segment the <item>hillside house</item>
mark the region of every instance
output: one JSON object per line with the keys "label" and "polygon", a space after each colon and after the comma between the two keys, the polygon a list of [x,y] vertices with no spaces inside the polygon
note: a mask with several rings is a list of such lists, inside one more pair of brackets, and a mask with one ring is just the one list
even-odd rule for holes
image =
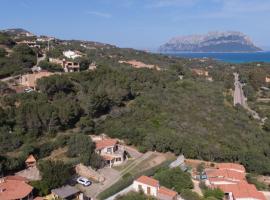
{"label": "hillside house", "polygon": [[254,185],[249,184],[245,182],[242,182],[235,185],[227,185],[225,184],[217,186],[217,188],[220,188],[225,194],[226,199],[231,200],[266,200],[266,198],[263,193],[258,191]]}
{"label": "hillside house", "polygon": [[8,177],[1,178],[0,181],[0,199],[3,200],[33,200],[33,196],[32,191],[33,191],[33,187],[28,184],[26,179],[18,176],[6,176]]}
{"label": "hillside house", "polygon": [[54,63],[60,65],[61,65],[62,69],[63,67],[64,72],[78,72],[80,71],[80,67],[79,63],[71,61],[67,61],[64,59],[60,60],[62,59],[49,58],[49,62]]}
{"label": "hillside house", "polygon": [[149,195],[155,197],[160,200],[176,200],[177,198],[177,193],[174,191],[164,187],[160,187],[159,181],[149,177],[145,176],[141,176],[133,182],[133,189],[137,192],[142,192],[147,195]]}
{"label": "hillside house", "polygon": [[89,65],[88,70],[95,70],[97,67],[95,62],[93,62]]}
{"label": "hillside house", "polygon": [[199,69],[191,69],[191,71],[195,74],[199,76],[203,76],[208,77],[209,76],[209,72],[207,70]]}
{"label": "hillside house", "polygon": [[270,83],[270,76],[266,76],[265,78],[265,82],[268,83]]}
{"label": "hillside house", "polygon": [[15,43],[17,44],[25,44],[30,47],[33,48],[35,47],[40,48],[40,45],[37,44],[36,41],[32,41],[25,40],[21,41]]}
{"label": "hillside house", "polygon": [[108,166],[112,167],[113,166],[122,164],[125,161],[126,157],[126,152],[123,146],[119,145],[117,140],[115,139],[103,139],[95,141],[96,147],[96,152],[103,157],[103,158],[106,162]]}
{"label": "hillside house", "polygon": [[213,170],[206,170],[206,174],[209,182],[208,185],[212,185],[227,184],[235,184],[237,183],[245,180],[245,173],[243,173],[226,169],[215,169]]}
{"label": "hillside house", "polygon": [[69,51],[64,51],[63,54],[64,56],[70,59],[74,59],[80,57],[82,57],[82,53],[78,51],[74,51],[68,50]]}
{"label": "hillside house", "polygon": [[198,76],[205,77],[205,79],[209,81],[213,81],[213,79],[210,75],[209,77],[209,72],[207,70],[201,69],[191,69],[192,73]]}
{"label": "hillside house", "polygon": [[36,41],[41,42],[48,42],[54,40],[56,39],[53,37],[45,36],[42,36],[38,37]]}
{"label": "hillside house", "polygon": [[21,76],[19,80],[19,84],[26,87],[36,89],[37,80],[42,78],[44,77],[48,77],[54,74],[55,73],[53,73],[46,71],[39,71],[41,72],[36,72],[32,74],[26,74]]}
{"label": "hillside house", "polygon": [[216,165],[216,169],[206,169],[207,180],[206,180],[205,184],[211,188],[218,188],[222,190],[225,194],[225,199],[232,200],[266,200],[265,195],[264,197],[263,193],[259,192],[254,185],[248,183],[245,178],[246,174],[245,168],[242,165],[233,163],[220,163]]}

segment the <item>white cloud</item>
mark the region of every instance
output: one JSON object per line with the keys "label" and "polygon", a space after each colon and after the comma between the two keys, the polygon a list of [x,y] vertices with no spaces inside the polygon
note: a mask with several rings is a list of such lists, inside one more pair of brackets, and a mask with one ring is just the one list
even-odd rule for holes
{"label": "white cloud", "polygon": [[151,2],[145,7],[156,8],[160,8],[176,6],[191,6],[195,5],[198,0],[150,0]]}
{"label": "white cloud", "polygon": [[97,11],[87,11],[86,14],[91,15],[92,15],[103,18],[110,18],[113,16],[111,14]]}

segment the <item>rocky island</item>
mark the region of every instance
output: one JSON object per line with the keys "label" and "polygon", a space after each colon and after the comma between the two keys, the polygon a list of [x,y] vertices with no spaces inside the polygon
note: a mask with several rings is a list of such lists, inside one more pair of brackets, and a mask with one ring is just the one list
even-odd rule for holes
{"label": "rocky island", "polygon": [[170,40],[159,48],[159,51],[164,52],[253,52],[262,51],[262,49],[256,46],[248,36],[240,32],[211,32],[204,35],[192,35],[175,37]]}

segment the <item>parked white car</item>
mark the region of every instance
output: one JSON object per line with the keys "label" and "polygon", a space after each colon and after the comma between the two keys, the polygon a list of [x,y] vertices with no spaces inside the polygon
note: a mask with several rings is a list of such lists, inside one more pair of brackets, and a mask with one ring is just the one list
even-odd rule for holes
{"label": "parked white car", "polygon": [[86,178],[82,177],[78,177],[80,178],[77,178],[77,183],[81,184],[85,186],[89,186],[93,183],[91,181]]}

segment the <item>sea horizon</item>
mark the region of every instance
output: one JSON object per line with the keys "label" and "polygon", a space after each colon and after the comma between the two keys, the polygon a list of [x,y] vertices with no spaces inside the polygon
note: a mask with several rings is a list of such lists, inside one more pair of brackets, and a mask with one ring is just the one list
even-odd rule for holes
{"label": "sea horizon", "polygon": [[261,62],[270,63],[270,51],[259,51],[257,52],[155,52],[160,54],[167,55],[181,58],[211,58],[218,61],[237,64],[238,63],[246,63]]}

